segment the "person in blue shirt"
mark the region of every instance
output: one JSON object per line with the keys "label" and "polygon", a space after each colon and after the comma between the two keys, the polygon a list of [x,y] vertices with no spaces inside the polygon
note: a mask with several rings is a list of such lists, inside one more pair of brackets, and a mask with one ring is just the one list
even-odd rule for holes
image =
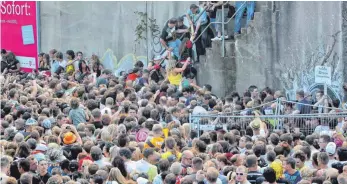
{"label": "person in blue shirt", "polygon": [[295,159],[291,157],[288,158],[286,158],[284,162],[283,160],[283,167],[285,171],[284,174],[286,180],[289,181],[290,184],[296,184],[300,182],[302,178],[301,179],[300,172],[294,168],[296,163]]}
{"label": "person in blue shirt", "polygon": [[[194,32],[195,36],[197,36],[197,33],[201,25],[206,25],[208,20],[207,19],[207,14],[204,8],[198,6],[194,4],[192,4],[187,12],[186,16],[189,22],[190,26],[196,26],[196,28]],[[200,18],[199,15],[199,14],[201,14]]]}

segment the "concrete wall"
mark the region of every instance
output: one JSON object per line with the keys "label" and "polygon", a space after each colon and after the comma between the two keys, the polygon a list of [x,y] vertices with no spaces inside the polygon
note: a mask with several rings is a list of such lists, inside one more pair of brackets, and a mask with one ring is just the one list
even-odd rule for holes
{"label": "concrete wall", "polygon": [[151,57],[151,53],[153,41],[148,31],[148,41],[143,41],[135,47],[135,28],[138,24],[137,17],[134,12],[136,11],[143,12],[147,12],[149,17],[154,18],[159,26],[161,31],[166,20],[172,17],[176,17],[186,12],[190,5],[195,2],[190,1],[178,2],[147,2],[143,1],[131,2],[108,2],[88,1],[84,2],[68,1],[43,1],[40,6],[41,16],[41,50],[46,52],[52,48],[60,49],[64,51],[68,49],[80,50],[85,52],[89,55],[94,53],[102,56],[108,49],[112,50],[114,55],[119,59],[129,53],[133,53],[137,56],[147,56],[147,52]]}
{"label": "concrete wall", "polygon": [[270,2],[260,7],[260,12],[256,12],[253,20],[247,29],[243,29],[241,35],[236,36],[235,50],[236,60],[236,90],[243,91],[251,84],[255,84],[261,88],[267,86],[277,89],[284,89],[292,99],[295,90],[300,88],[311,92],[322,86],[314,83],[314,67],[322,64],[332,67],[332,72],[333,85],[329,86],[329,91],[335,95],[341,98],[343,94],[341,86],[343,81],[347,81],[346,74],[346,44],[345,35],[346,30],[343,15],[346,16],[346,9],[341,2],[276,2],[272,3]]}

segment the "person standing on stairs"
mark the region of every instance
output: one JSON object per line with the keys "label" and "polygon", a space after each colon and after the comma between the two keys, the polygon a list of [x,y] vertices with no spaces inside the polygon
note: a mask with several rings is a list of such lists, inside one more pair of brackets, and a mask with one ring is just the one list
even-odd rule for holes
{"label": "person standing on stairs", "polygon": [[[222,22],[224,20],[223,22],[225,22],[229,21],[227,19],[229,8],[229,3],[227,2],[221,1],[217,1],[219,2],[213,3],[213,5],[211,8],[212,10],[217,9],[216,16],[216,22]],[[228,39],[228,34],[227,32],[228,28],[228,24],[225,24],[224,27],[224,34],[222,37],[222,23],[216,23],[216,29],[217,35],[216,37],[211,39],[212,41],[216,41],[224,39]],[[223,11],[222,6],[224,6],[224,17],[223,15]]]}
{"label": "person standing on stairs", "polygon": [[236,1],[235,4],[236,15],[235,18],[235,23],[234,30],[235,34],[240,34],[241,32],[241,19],[246,8],[247,8],[247,26],[249,22],[253,17],[254,15],[255,5],[255,1]]}
{"label": "person standing on stairs", "polygon": [[[202,32],[206,27],[208,24],[208,17],[205,8],[199,6],[195,4],[192,4],[186,14],[186,16],[189,22],[190,26],[194,28],[194,32],[193,34],[195,41],[197,56],[198,54],[197,63],[199,60],[199,56],[205,54],[205,48],[209,45],[208,41],[208,31]],[[197,38],[201,33],[202,33],[201,37]]]}

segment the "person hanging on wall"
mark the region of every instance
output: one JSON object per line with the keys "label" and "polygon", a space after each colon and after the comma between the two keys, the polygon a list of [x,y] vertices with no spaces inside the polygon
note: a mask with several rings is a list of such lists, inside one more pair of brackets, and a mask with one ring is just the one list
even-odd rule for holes
{"label": "person hanging on wall", "polygon": [[169,51],[170,52],[173,52],[174,56],[178,58],[178,59],[180,58],[179,53],[179,48],[181,41],[178,39],[176,34],[177,28],[176,29],[177,19],[175,18],[171,18],[163,29],[160,40],[161,43],[166,50],[167,52],[163,55],[167,55]]}
{"label": "person hanging on wall", "polygon": [[[193,34],[195,42],[197,55],[198,55],[197,60],[198,63],[199,61],[199,56],[205,54],[205,48],[209,46],[211,41],[209,40],[208,39],[208,32],[211,30],[209,29],[202,32],[208,24],[208,17],[206,12],[205,9],[195,4],[192,4],[186,14],[186,16],[189,22],[190,26],[194,28]],[[202,33],[201,37],[198,36]]]}

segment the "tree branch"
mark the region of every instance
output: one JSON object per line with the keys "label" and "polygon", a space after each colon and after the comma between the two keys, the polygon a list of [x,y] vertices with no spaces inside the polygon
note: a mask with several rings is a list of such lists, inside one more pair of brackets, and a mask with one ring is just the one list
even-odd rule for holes
{"label": "tree branch", "polygon": [[330,49],[328,45],[327,50],[328,50],[326,55],[325,55],[320,63],[321,63],[321,66],[325,65],[328,61],[328,60],[330,57],[335,46],[337,41],[337,38],[338,34],[342,31],[339,31],[337,32],[333,35],[332,36],[334,40],[333,39],[333,43],[331,47],[330,46]]}

